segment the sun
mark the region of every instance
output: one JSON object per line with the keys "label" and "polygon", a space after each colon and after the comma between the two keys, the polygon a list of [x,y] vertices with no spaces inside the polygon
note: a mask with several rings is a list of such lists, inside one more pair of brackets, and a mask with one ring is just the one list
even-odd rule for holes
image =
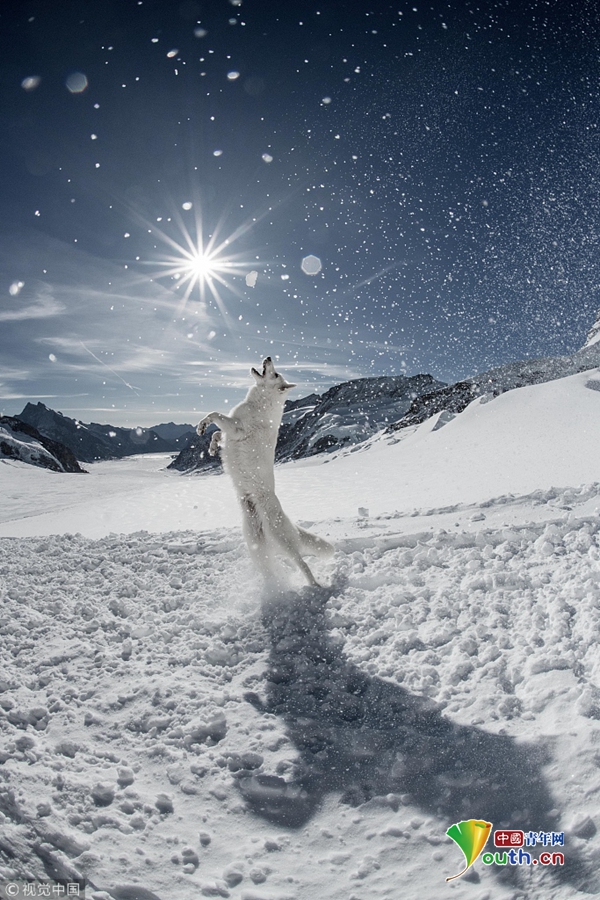
{"label": "sun", "polygon": [[200,253],[191,257],[188,268],[191,275],[195,276],[199,280],[205,280],[209,279],[215,275],[215,270],[214,263],[210,255]]}
{"label": "sun", "polygon": [[217,244],[212,237],[206,244],[197,236],[194,240],[187,229],[184,233],[184,242],[178,243],[164,233],[159,235],[165,243],[169,244],[176,252],[155,260],[155,264],[160,270],[155,277],[159,279],[168,278],[176,282],[176,290],[182,292],[182,302],[185,306],[195,293],[204,305],[211,297],[220,308],[224,304],[218,286],[238,294],[233,278],[250,270],[251,262],[227,252],[231,240],[226,239]]}
{"label": "sun", "polygon": [[[199,212],[194,212],[191,219],[184,219],[178,209],[174,209],[171,216],[159,226],[152,222],[148,230],[163,246],[171,251],[146,262],[156,269],[153,277],[160,280],[168,279],[181,298],[181,307],[185,308],[188,302],[199,301],[204,307],[212,301],[219,309],[224,319],[229,320],[225,300],[228,291],[243,299],[245,295],[238,287],[239,279],[249,274],[256,266],[256,262],[243,253],[234,251],[234,244],[250,230],[254,220],[240,226],[228,233],[221,222],[208,234]],[[187,202],[183,207],[187,212],[193,205]]]}
{"label": "sun", "polygon": [[162,272],[158,277],[169,277],[177,282],[177,288],[186,287],[186,301],[196,286],[202,294],[207,286],[213,291],[215,281],[226,283],[225,275],[232,273],[231,261],[215,252],[210,253],[200,247],[193,251],[187,251],[183,246],[179,248],[182,256],[170,256],[166,259],[157,261],[159,265],[167,267],[167,271]]}

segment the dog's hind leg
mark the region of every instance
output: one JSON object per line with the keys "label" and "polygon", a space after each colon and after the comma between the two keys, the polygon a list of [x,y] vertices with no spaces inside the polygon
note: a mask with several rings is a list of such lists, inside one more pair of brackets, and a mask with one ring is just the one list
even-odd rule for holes
{"label": "dog's hind leg", "polygon": [[273,495],[270,499],[270,507],[267,519],[269,534],[273,541],[281,547],[286,555],[295,563],[302,572],[310,585],[315,587],[319,586],[310,568],[301,555],[300,538],[298,529],[285,514],[277,497]]}
{"label": "dog's hind leg", "polygon": [[254,563],[264,577],[268,577],[271,573],[268,544],[262,521],[254,501],[250,496],[242,496],[240,500],[242,515],[242,530],[251,557]]}
{"label": "dog's hind leg", "polygon": [[277,541],[285,552],[285,555],[295,563],[304,575],[309,585],[316,587],[320,587],[319,583],[315,578],[310,568],[300,553],[295,543],[291,544],[283,537],[277,539]]}
{"label": "dog's hind leg", "polygon": [[290,551],[290,555],[304,574],[309,584],[314,587],[319,587],[321,586],[314,576],[309,566],[302,557],[298,551]]}
{"label": "dog's hind leg", "polygon": [[264,578],[272,577],[274,573],[274,554],[278,549],[300,569],[311,586],[319,586],[310,568],[301,555],[298,530],[285,514],[277,497],[272,496],[258,504],[253,496],[245,495],[240,498],[243,520],[243,532],[251,557]]}

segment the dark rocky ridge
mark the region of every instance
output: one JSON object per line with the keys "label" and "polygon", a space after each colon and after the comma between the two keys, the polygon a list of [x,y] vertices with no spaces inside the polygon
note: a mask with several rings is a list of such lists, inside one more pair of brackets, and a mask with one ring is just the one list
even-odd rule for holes
{"label": "dark rocky ridge", "polygon": [[[4,416],[0,418],[0,455],[6,458],[17,460],[59,472],[84,473],[72,451],[66,446],[43,435],[34,427],[16,417]],[[18,435],[29,437],[33,441],[21,441]]]}
{"label": "dark rocky ridge", "polygon": [[[342,383],[333,387],[321,396],[313,394],[300,399],[286,402],[275,455],[277,462],[303,458],[362,442],[398,419],[408,410],[415,398],[445,386],[430,375],[417,375],[412,377],[398,376],[364,378]],[[211,429],[208,434],[194,439],[167,468],[184,472],[221,468],[219,457],[208,457]]]}
{"label": "dark rocky ridge", "polygon": [[303,458],[364,441],[402,416],[420,396],[446,386],[429,375],[417,375],[412,377],[398,376],[357,379],[334,386],[310,404],[311,408],[294,421],[283,421],[276,451],[276,461]]}

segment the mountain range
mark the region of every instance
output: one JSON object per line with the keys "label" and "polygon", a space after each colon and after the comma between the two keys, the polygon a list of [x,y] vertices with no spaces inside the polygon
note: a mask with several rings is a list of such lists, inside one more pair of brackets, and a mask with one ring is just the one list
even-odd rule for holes
{"label": "mountain range", "polygon": [[[402,417],[417,398],[445,387],[444,383],[436,380],[430,375],[417,375],[412,377],[396,376],[365,378],[344,382],[331,388],[321,396],[313,394],[298,400],[286,402],[276,450],[276,461],[282,461],[303,458],[361,443]],[[221,467],[219,458],[208,456],[208,447],[214,427],[205,435],[194,439],[167,468],[184,472]]]}
{"label": "mountain range", "polygon": [[[276,461],[296,460],[320,454],[352,449],[381,432],[399,433],[415,427],[433,415],[439,415],[435,427],[441,427],[468,406],[474,399],[486,395],[491,399],[507,391],[572,375],[600,365],[600,310],[582,348],[571,355],[539,358],[510,363],[449,385],[427,375],[362,378],[335,385],[322,395],[313,394],[286,403],[276,451]],[[77,461],[92,462],[143,453],[178,453],[167,468],[184,473],[221,468],[220,458],[207,455],[211,431],[200,438],[191,424],[164,423],[150,428],[124,428],[94,423],[87,424],[63,415],[39,403],[28,403],[18,416],[0,418],[0,457],[10,458],[61,471],[81,471]]]}
{"label": "mountain range", "polygon": [[491,399],[507,391],[526,386],[550,381],[576,374],[600,365],[600,316],[593,336],[593,328],[584,346],[578,351],[571,355],[557,357],[544,357],[507,364],[416,398],[407,412],[401,419],[388,427],[387,431],[396,431],[419,424],[437,413],[443,413],[445,422],[466,408],[473,399],[486,395]]}
{"label": "mountain range", "polygon": [[78,460],[89,463],[143,453],[178,452],[195,434],[193,426],[170,423],[150,428],[126,428],[95,423],[86,423],[66,416],[38,402],[37,404],[27,403],[23,410],[16,418],[32,426],[45,436],[70,448]]}
{"label": "mountain range", "polygon": [[[366,441],[378,432],[399,432],[413,428],[432,416],[439,414],[435,428],[441,427],[466,408],[474,399],[486,395],[491,399],[510,390],[562,378],[600,365],[600,310],[582,348],[571,355],[531,359],[507,364],[450,385],[436,380],[430,375],[402,376],[358,379],[335,386],[321,396],[315,395],[286,403],[276,451],[276,461],[280,462],[351,448]],[[168,467],[183,472],[220,468],[220,460],[207,455],[212,429],[202,437],[195,437]]]}

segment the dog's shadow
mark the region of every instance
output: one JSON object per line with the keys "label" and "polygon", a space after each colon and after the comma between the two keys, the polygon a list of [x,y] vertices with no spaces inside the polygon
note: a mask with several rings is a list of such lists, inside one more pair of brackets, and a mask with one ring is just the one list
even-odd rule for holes
{"label": "dog's shadow", "polygon": [[[249,809],[267,820],[285,827],[300,827],[313,815],[326,793],[339,793],[341,802],[355,807],[375,797],[397,809],[401,802],[417,807],[448,825],[468,818],[485,818],[497,828],[516,828],[541,832],[561,831],[553,800],[541,771],[549,753],[538,746],[517,744],[513,738],[450,722],[431,702],[381,678],[372,677],[347,660],[329,630],[326,605],[334,589],[306,589],[300,594],[288,592],[263,603],[263,620],[271,642],[264,700],[254,693],[244,695],[258,710],[281,716],[298,755],[294,770],[282,776],[260,774],[241,778],[238,783]],[[565,866],[552,871],[583,889],[594,892],[584,866],[571,847],[565,852]],[[508,877],[516,867],[493,867],[500,876]]]}

